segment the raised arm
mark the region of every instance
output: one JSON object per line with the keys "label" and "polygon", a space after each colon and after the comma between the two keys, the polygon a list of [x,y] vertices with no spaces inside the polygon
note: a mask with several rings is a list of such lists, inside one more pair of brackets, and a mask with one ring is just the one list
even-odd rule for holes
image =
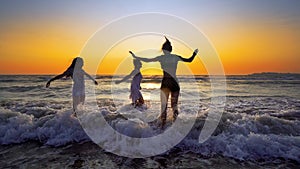
{"label": "raised arm", "polygon": [[95,85],[98,85],[98,82],[90,75],[84,71],[85,75],[91,80],[93,81]]}
{"label": "raised arm", "polygon": [[138,59],[144,62],[154,62],[159,61],[159,58],[158,57],[152,58],[142,58],[137,56],[131,51],[128,52],[132,55],[133,58]]}
{"label": "raised arm", "polygon": [[191,57],[189,58],[185,58],[181,57],[181,60],[185,62],[192,62],[197,54],[198,53],[198,49],[195,49]]}

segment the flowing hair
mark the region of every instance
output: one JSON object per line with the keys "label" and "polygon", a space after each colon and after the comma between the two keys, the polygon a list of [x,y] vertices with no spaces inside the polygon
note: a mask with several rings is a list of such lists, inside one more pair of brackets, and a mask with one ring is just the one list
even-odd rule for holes
{"label": "flowing hair", "polygon": [[82,62],[83,64],[83,59],[81,57],[77,57],[75,58],[74,58],[71,64],[66,71],[66,77],[72,77],[73,79],[73,74],[77,61]]}

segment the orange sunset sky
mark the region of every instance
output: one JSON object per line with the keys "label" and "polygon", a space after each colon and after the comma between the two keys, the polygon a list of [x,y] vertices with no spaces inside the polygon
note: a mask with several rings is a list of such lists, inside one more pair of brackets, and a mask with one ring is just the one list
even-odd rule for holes
{"label": "orange sunset sky", "polygon": [[[219,56],[226,74],[247,74],[263,72],[300,73],[300,0],[274,0],[270,1],[262,0],[230,0],[226,1],[220,0],[193,0],[189,1],[175,0],[157,1],[153,0],[137,1],[139,0],[93,1],[40,1],[36,0],[20,1],[13,1],[5,0],[0,2],[0,51],[1,59],[0,74],[57,74],[63,72],[69,65],[74,57],[78,56],[88,39],[100,28],[121,17],[138,13],[149,12],[163,13],[177,16],[188,21],[198,28],[209,40],[216,50]],[[201,57],[201,46],[190,46],[190,50],[181,48],[180,42],[173,39],[174,53],[178,53],[188,57],[194,48],[199,48],[199,54]],[[206,72],[200,60],[187,65],[197,74],[205,74]],[[142,44],[151,46],[158,54],[164,39],[156,36],[153,45],[144,40]],[[121,48],[125,50],[112,51],[106,55],[128,57],[128,49],[121,44],[114,49]],[[104,66],[103,70],[96,73],[111,74],[117,71]],[[142,42],[137,39],[132,38],[130,44],[137,46]],[[85,69],[92,61],[85,62]]]}

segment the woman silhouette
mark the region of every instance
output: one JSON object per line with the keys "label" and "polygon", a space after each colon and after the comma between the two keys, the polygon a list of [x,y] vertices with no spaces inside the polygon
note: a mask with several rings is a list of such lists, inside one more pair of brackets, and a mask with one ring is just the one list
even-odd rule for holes
{"label": "woman silhouette", "polygon": [[198,49],[195,50],[190,58],[184,58],[178,55],[172,54],[171,55],[172,50],[172,46],[170,41],[165,37],[166,40],[164,44],[162,45],[163,55],[155,57],[156,58],[143,58],[135,56],[130,50],[130,52],[134,58],[139,59],[145,62],[160,62],[161,67],[163,70],[163,78],[161,84],[161,116],[160,114],[161,122],[161,126],[163,129],[166,122],[167,114],[167,107],[169,95],[171,95],[171,105],[173,112],[173,121],[175,121],[178,115],[178,105],[177,107],[180,88],[176,75],[177,67],[177,65],[179,61],[188,62],[192,62],[197,54],[198,53]]}
{"label": "woman silhouette", "polygon": [[47,89],[49,87],[51,82],[58,79],[65,77],[70,77],[72,78],[74,83],[73,84],[72,94],[73,100],[73,109],[75,117],[76,115],[77,108],[79,104],[84,104],[85,98],[85,90],[84,75],[85,75],[95,83],[95,85],[98,85],[97,81],[91,76],[82,69],[84,63],[82,58],[78,57],[77,57],[73,59],[72,63],[69,67],[65,72],[61,74],[56,76],[48,81],[46,85]]}

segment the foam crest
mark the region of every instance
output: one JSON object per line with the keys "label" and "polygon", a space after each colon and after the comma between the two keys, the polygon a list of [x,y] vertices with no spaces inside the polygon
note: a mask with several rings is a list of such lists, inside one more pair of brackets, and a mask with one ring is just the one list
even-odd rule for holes
{"label": "foam crest", "polygon": [[22,143],[23,142],[32,140],[34,141],[38,141],[47,145],[55,146],[59,146],[64,145],[71,142],[79,142],[84,141],[89,139],[84,132],[81,127],[77,119],[72,117],[71,114],[72,112],[69,110],[63,110],[51,115],[47,115],[40,118],[36,118],[32,115],[24,114],[5,109],[0,109],[1,113],[0,114],[1,123],[0,132],[0,144]]}

